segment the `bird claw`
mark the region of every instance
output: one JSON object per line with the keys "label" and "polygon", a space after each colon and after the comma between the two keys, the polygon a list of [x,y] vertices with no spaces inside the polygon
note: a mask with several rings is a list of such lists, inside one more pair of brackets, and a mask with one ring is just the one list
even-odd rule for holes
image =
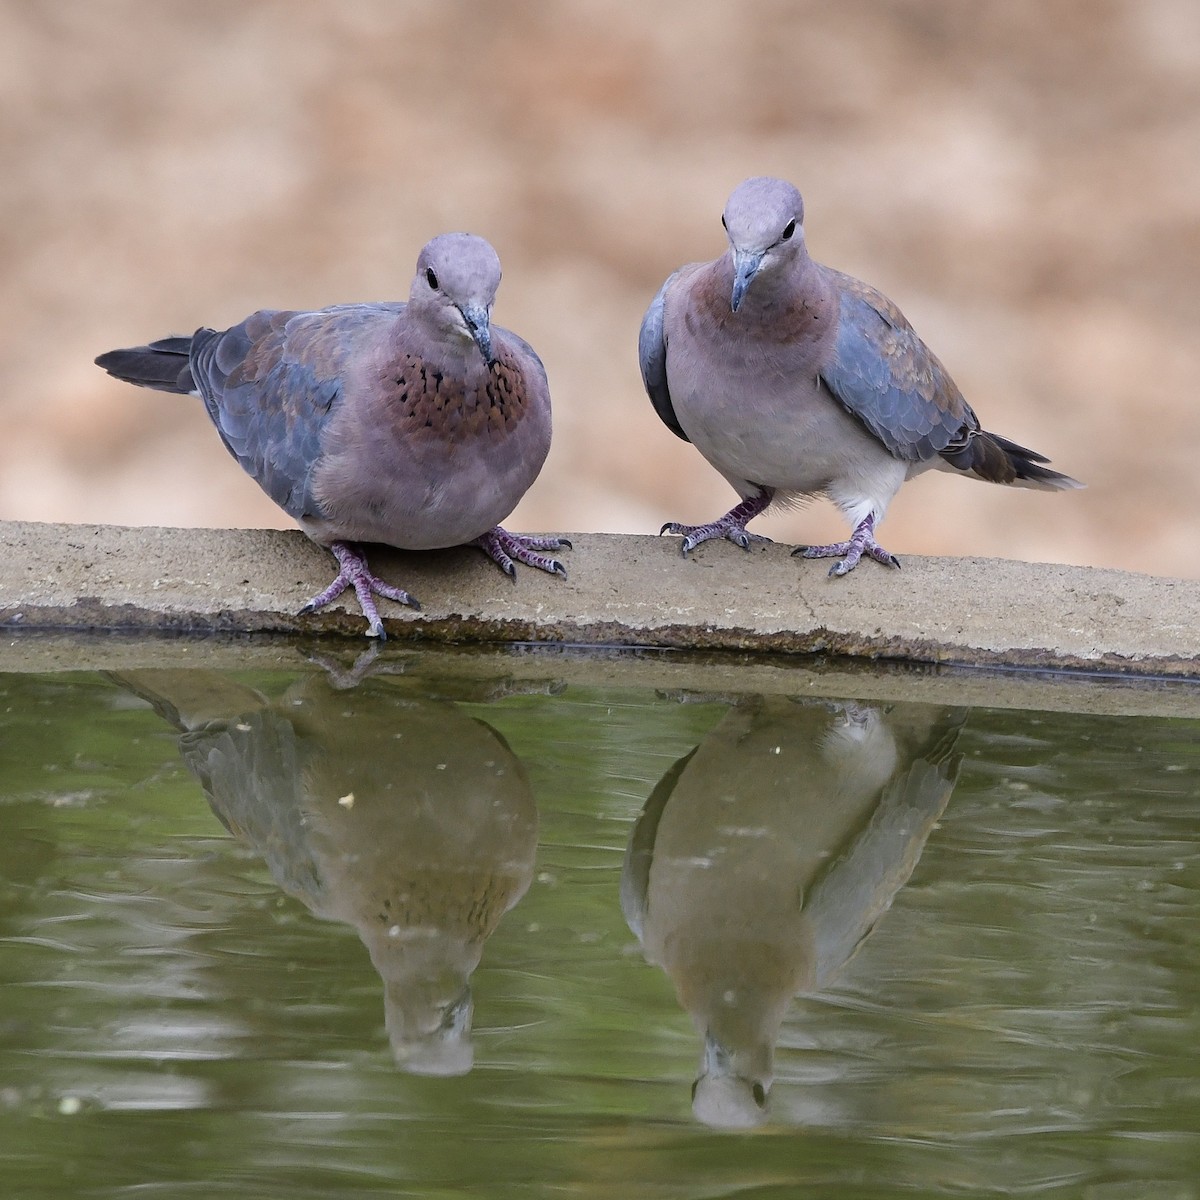
{"label": "bird claw", "polygon": [[365,556],[361,551],[344,542],[333,542],[329,548],[339,562],[339,574],[326,589],[311,599],[299,610],[298,615],[307,615],[322,608],[341,595],[349,587],[353,587],[362,612],[368,623],[367,636],[384,641],[387,637],[375,602],[373,593],[420,611],[421,604],[407,592],[378,578],[368,568]]}
{"label": "bird claw", "polygon": [[706,524],[691,526],[673,521],[665,523],[659,531],[659,537],[667,533],[682,535],[681,553],[684,557],[703,542],[713,539],[724,537],[748,552],[751,542],[771,543],[771,538],[746,531],[745,524],[768,508],[774,495],[773,489],[761,488],[756,494],[750,497],[715,521]]}
{"label": "bird claw", "polygon": [[774,540],[766,536],[750,532],[741,527],[730,530],[725,536],[744,550],[749,551],[751,544],[757,542],[770,544]]}
{"label": "bird claw", "polygon": [[853,570],[864,555],[886,566],[900,570],[900,561],[875,541],[873,536],[874,520],[869,516],[856,529],[848,541],[823,545],[801,546],[792,551],[792,556],[800,556],[809,559],[832,557],[840,557],[840,561],[834,564],[828,572],[830,577],[841,577]]}
{"label": "bird claw", "polygon": [[516,580],[516,561],[524,564],[566,578],[566,570],[559,561],[537,552],[543,550],[573,549],[572,542],[562,537],[513,534],[496,525],[490,532],[474,540],[473,544],[480,548],[512,579]]}
{"label": "bird claw", "polygon": [[685,557],[693,550],[706,541],[723,537],[748,552],[752,543],[769,543],[773,540],[763,535],[749,532],[740,524],[728,523],[723,519],[705,525],[695,526],[687,526],[677,522],[669,522],[662,527],[659,536],[668,533],[683,535],[681,546],[681,554]]}

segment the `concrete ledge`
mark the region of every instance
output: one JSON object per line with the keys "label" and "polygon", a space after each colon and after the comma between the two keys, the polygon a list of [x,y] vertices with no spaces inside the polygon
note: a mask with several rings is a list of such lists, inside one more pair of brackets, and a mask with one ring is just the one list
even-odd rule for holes
{"label": "concrete ledge", "polygon": [[[728,543],[708,544],[684,561],[673,538],[571,534],[576,549],[564,554],[569,580],[522,568],[514,584],[472,548],[417,554],[377,548],[370,558],[375,571],[415,593],[424,607],[419,614],[381,601],[390,639],[448,643],[542,642],[843,656],[864,659],[1200,679],[1200,590],[1194,582],[1104,570],[997,560],[905,557],[900,573],[867,562],[845,579],[828,579],[826,564],[793,559],[784,545],[758,545],[746,553]],[[301,619],[295,612],[331,579],[332,558],[297,532],[144,528],[0,523],[0,628],[17,630],[265,633],[362,635],[366,627],[353,601]]]}

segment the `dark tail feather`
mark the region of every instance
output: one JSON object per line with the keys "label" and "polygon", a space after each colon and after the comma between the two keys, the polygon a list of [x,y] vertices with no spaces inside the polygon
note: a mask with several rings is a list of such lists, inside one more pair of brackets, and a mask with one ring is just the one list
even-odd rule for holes
{"label": "dark tail feather", "polygon": [[113,376],[129,383],[171,393],[189,394],[196,389],[190,369],[191,336],[172,336],[155,341],[145,346],[114,350],[101,355],[95,359],[96,364]]}
{"label": "dark tail feather", "polygon": [[969,436],[965,446],[946,449],[941,456],[952,466],[987,481],[1014,486],[1050,490],[1082,489],[1085,485],[1067,475],[1054,471],[1043,465],[1049,461],[1046,457],[998,435],[979,430]]}

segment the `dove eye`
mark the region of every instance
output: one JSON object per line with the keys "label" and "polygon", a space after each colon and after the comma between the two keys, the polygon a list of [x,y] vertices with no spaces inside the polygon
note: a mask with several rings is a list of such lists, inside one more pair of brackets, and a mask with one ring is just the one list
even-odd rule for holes
{"label": "dove eye", "polygon": [[438,289],[438,280],[433,268],[428,268],[425,274],[427,282],[431,289]]}
{"label": "dove eye", "polygon": [[787,225],[784,228],[781,236],[781,240],[789,240],[793,235],[796,228],[796,223],[794,219],[789,221]]}

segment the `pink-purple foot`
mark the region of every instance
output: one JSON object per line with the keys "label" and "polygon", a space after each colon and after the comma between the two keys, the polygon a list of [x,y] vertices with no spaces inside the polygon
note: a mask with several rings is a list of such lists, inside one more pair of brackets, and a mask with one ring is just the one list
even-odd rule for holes
{"label": "pink-purple foot", "polygon": [[763,488],[758,494],[747,499],[717,520],[706,524],[691,526],[675,522],[667,522],[660,530],[660,536],[666,533],[682,535],[681,554],[685,556],[705,541],[724,537],[747,551],[752,542],[770,543],[772,539],[765,536],[748,532],[745,527],[747,522],[764,511],[769,505],[773,496],[773,490]]}
{"label": "pink-purple foot", "polygon": [[514,534],[497,526],[471,543],[479,547],[511,578],[515,579],[517,562],[566,578],[567,570],[559,560],[537,552],[547,550],[572,549],[572,544],[567,538]]}
{"label": "pink-purple foot", "polygon": [[849,541],[824,545],[798,547],[791,553],[810,559],[829,557],[840,557],[840,561],[834,564],[827,573],[831,576],[843,576],[856,567],[864,554],[885,566],[901,569],[899,560],[876,542],[873,535],[874,517],[869,515],[856,527]]}
{"label": "pink-purple foot", "polygon": [[386,640],[386,635],[373,595],[379,595],[418,610],[421,606],[409,593],[382,580],[370,572],[364,554],[350,543],[337,541],[332,543],[329,548],[339,563],[339,574],[329,587],[306,603],[299,611],[300,616],[320,609],[338,597],[349,587],[353,587],[362,612],[368,621],[368,636]]}

